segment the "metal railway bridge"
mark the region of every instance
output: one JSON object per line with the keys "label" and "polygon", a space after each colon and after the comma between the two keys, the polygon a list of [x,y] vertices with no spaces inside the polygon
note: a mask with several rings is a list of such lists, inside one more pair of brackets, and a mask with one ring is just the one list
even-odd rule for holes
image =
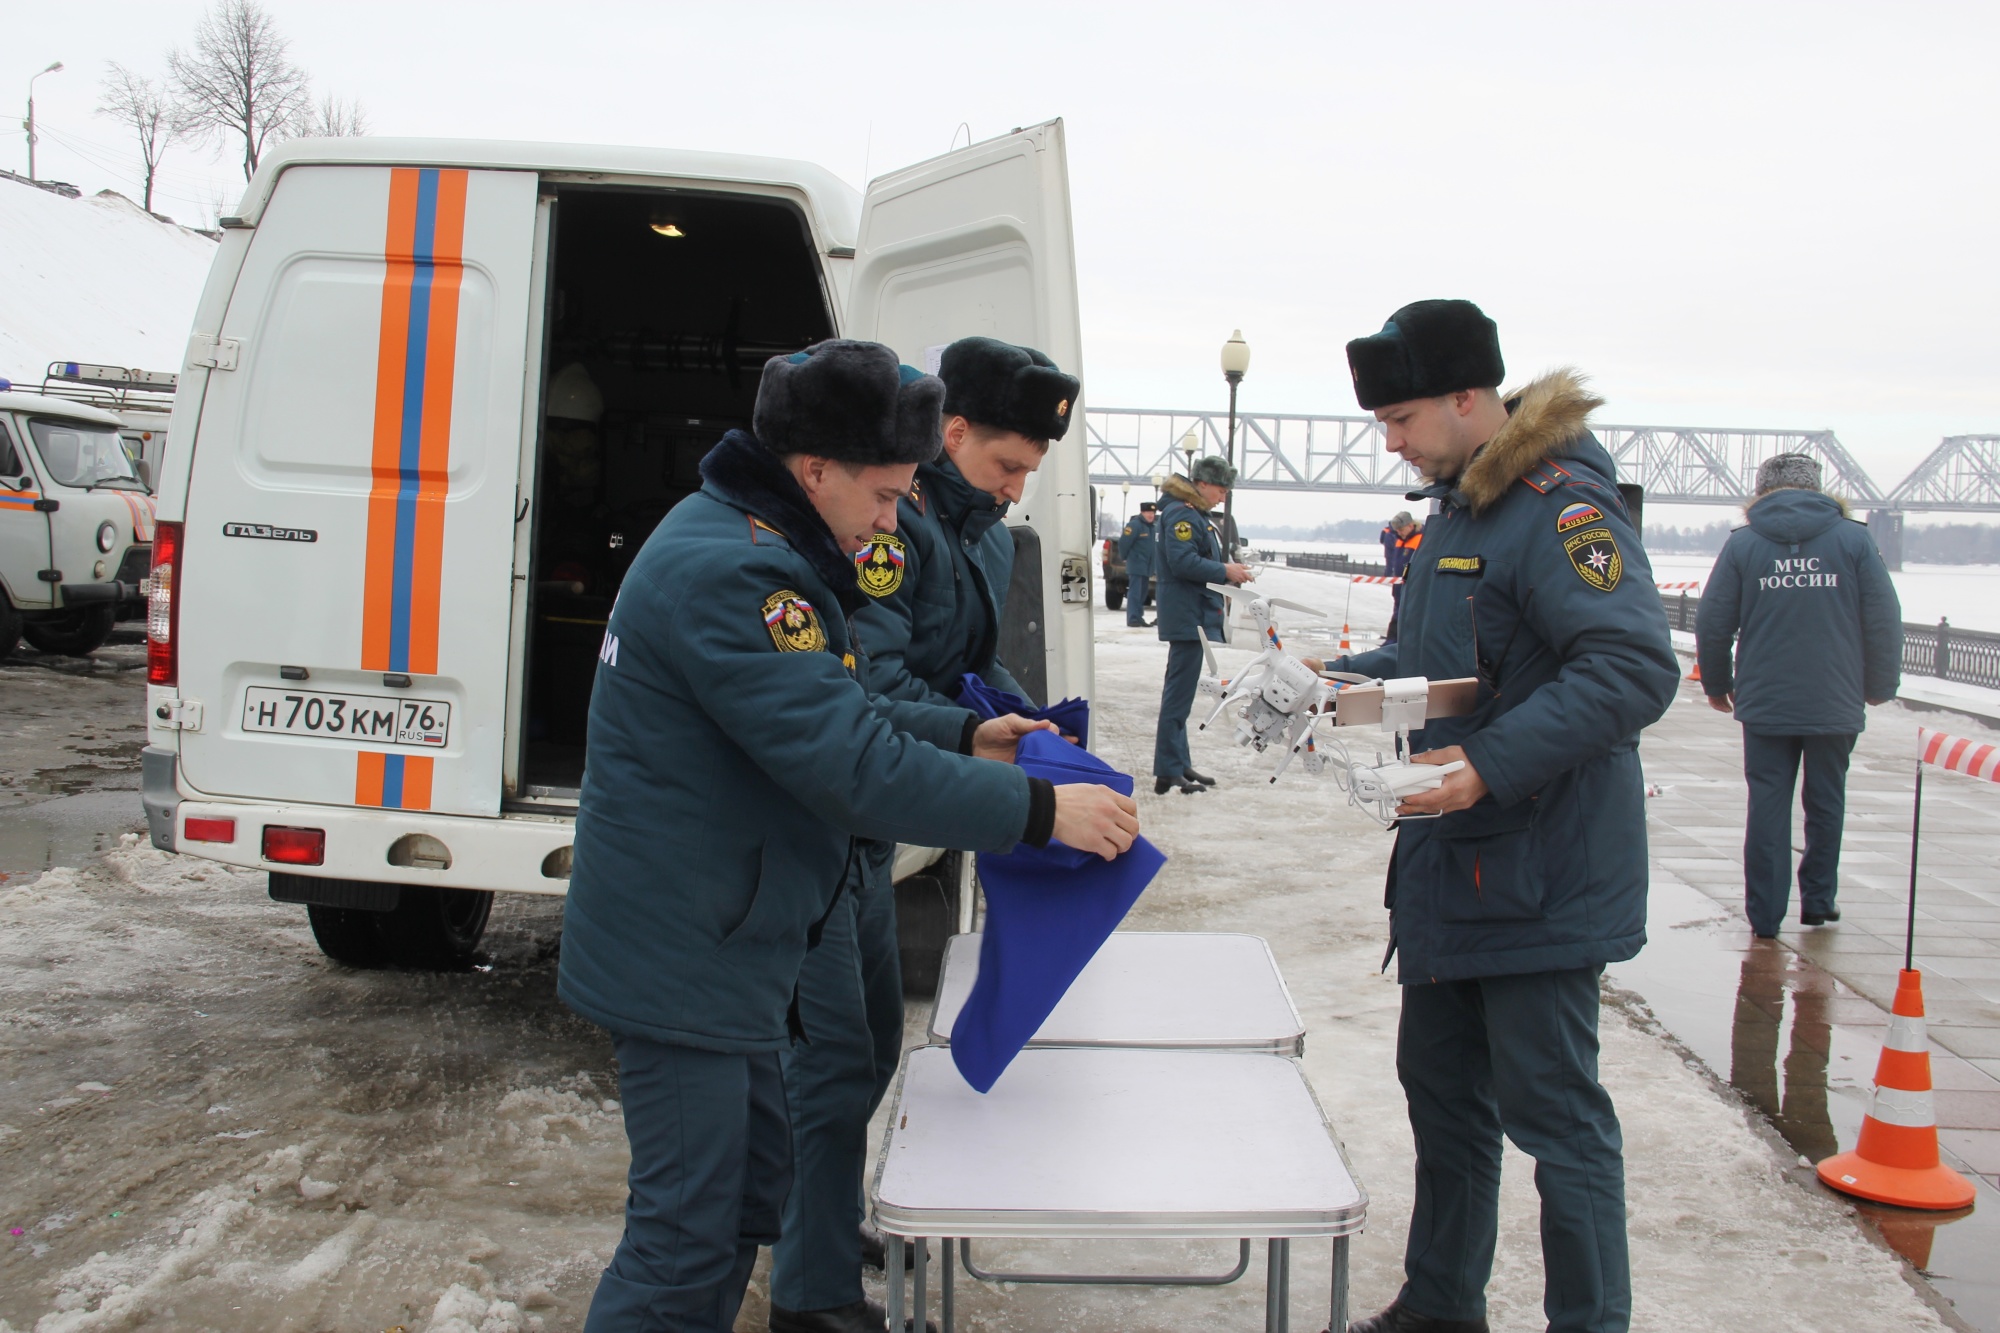
{"label": "metal railway bridge", "polygon": [[[1901,512],[2000,513],[2000,435],[1949,436],[1902,482],[1885,493],[1831,432],[1603,425],[1592,428],[1618,464],[1621,481],[1642,485],[1647,503],[1741,505],[1750,498],[1758,464],[1778,453],[1803,452],[1821,461],[1829,488],[1871,515],[1871,528],[1887,521],[1899,530]],[[1381,424],[1371,417],[1276,414],[1238,414],[1239,489],[1401,495],[1409,490],[1415,476],[1407,465],[1386,452]],[[1091,480],[1098,485],[1154,485],[1154,478],[1184,469],[1190,441],[1196,454],[1225,452],[1226,413],[1087,407],[1084,424]]]}

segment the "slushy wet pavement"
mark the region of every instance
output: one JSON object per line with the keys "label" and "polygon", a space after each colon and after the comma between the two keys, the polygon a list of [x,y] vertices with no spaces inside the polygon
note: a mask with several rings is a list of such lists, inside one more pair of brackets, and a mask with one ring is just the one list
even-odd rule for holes
{"label": "slushy wet pavement", "polygon": [[[1974,718],[1896,706],[1872,709],[1850,770],[1838,903],[1843,920],[1817,929],[1799,926],[1797,896],[1778,941],[1756,941],[1743,914],[1742,843],[1745,800],[1739,724],[1708,707],[1697,684],[1684,683],[1679,698],[1641,746],[1648,781],[1659,791],[1648,803],[1652,877],[1648,947],[1637,959],[1610,969],[1610,979],[1763,1115],[1807,1163],[1853,1147],[1866,1109],[1905,945],[1916,727],[1991,740],[1995,734]],[[1979,1184],[1979,1198],[1970,1212],[1935,1214],[1855,1202],[1857,1210],[1976,1329],[2000,1329],[2000,1281],[1992,1267],[2000,1248],[2000,878],[1993,834],[2000,829],[2000,787],[1932,769],[1926,775],[1913,960],[1923,976],[1940,1143],[1946,1161]]]}

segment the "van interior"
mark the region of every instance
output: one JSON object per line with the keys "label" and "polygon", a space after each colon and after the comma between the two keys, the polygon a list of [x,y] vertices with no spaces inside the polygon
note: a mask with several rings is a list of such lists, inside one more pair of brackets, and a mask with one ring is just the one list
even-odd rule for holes
{"label": "van interior", "polygon": [[531,512],[533,528],[519,797],[532,802],[575,801],[581,784],[588,703],[604,629],[623,577],[650,533],[673,506],[700,488],[699,461],[730,428],[748,427],[762,366],[769,357],[798,350],[835,334],[822,270],[804,215],[791,200],[754,195],[558,186],[551,230],[552,257],[545,319],[542,418]]}

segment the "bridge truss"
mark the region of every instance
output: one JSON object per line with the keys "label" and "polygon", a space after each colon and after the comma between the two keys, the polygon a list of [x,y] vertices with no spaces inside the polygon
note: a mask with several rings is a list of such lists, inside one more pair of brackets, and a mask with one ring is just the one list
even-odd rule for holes
{"label": "bridge truss", "polygon": [[[1618,465],[1621,480],[1642,484],[1648,503],[1740,505],[1752,497],[1757,466],[1779,453],[1807,453],[1822,463],[1828,488],[1862,508],[2000,512],[2000,435],[1949,437],[1902,485],[1886,495],[1832,432],[1602,425],[1592,428]],[[1417,482],[1413,469],[1387,452],[1382,427],[1373,417],[1257,413],[1236,417],[1240,489],[1403,495]],[[1088,407],[1084,421],[1089,471],[1097,485],[1154,485],[1154,478],[1185,471],[1189,436],[1196,454],[1224,453],[1228,416],[1217,412]]]}

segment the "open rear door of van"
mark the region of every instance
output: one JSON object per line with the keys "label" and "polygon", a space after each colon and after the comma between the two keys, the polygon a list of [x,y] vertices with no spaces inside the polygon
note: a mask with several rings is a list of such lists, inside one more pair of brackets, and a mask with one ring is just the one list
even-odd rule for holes
{"label": "open rear door of van", "polygon": [[200,794],[482,815],[499,813],[514,536],[538,179],[530,172],[345,164],[288,168],[259,217],[218,335],[205,342],[212,369],[191,449],[179,620],[180,696],[204,705],[200,727],[181,732],[181,775]]}
{"label": "open rear door of van", "polygon": [[[1082,379],[1080,327],[1063,127],[1057,119],[909,167],[871,182],[865,198],[849,298],[848,336],[886,342],[910,364],[935,372],[942,348],[961,337],[983,335],[1038,348]],[[1008,518],[1015,531],[1017,560],[1002,632],[1001,656],[1015,676],[1044,703],[1066,696],[1089,696],[1093,690],[1088,565],[1092,535],[1081,402],[1069,405],[1071,429],[1053,448]]]}

